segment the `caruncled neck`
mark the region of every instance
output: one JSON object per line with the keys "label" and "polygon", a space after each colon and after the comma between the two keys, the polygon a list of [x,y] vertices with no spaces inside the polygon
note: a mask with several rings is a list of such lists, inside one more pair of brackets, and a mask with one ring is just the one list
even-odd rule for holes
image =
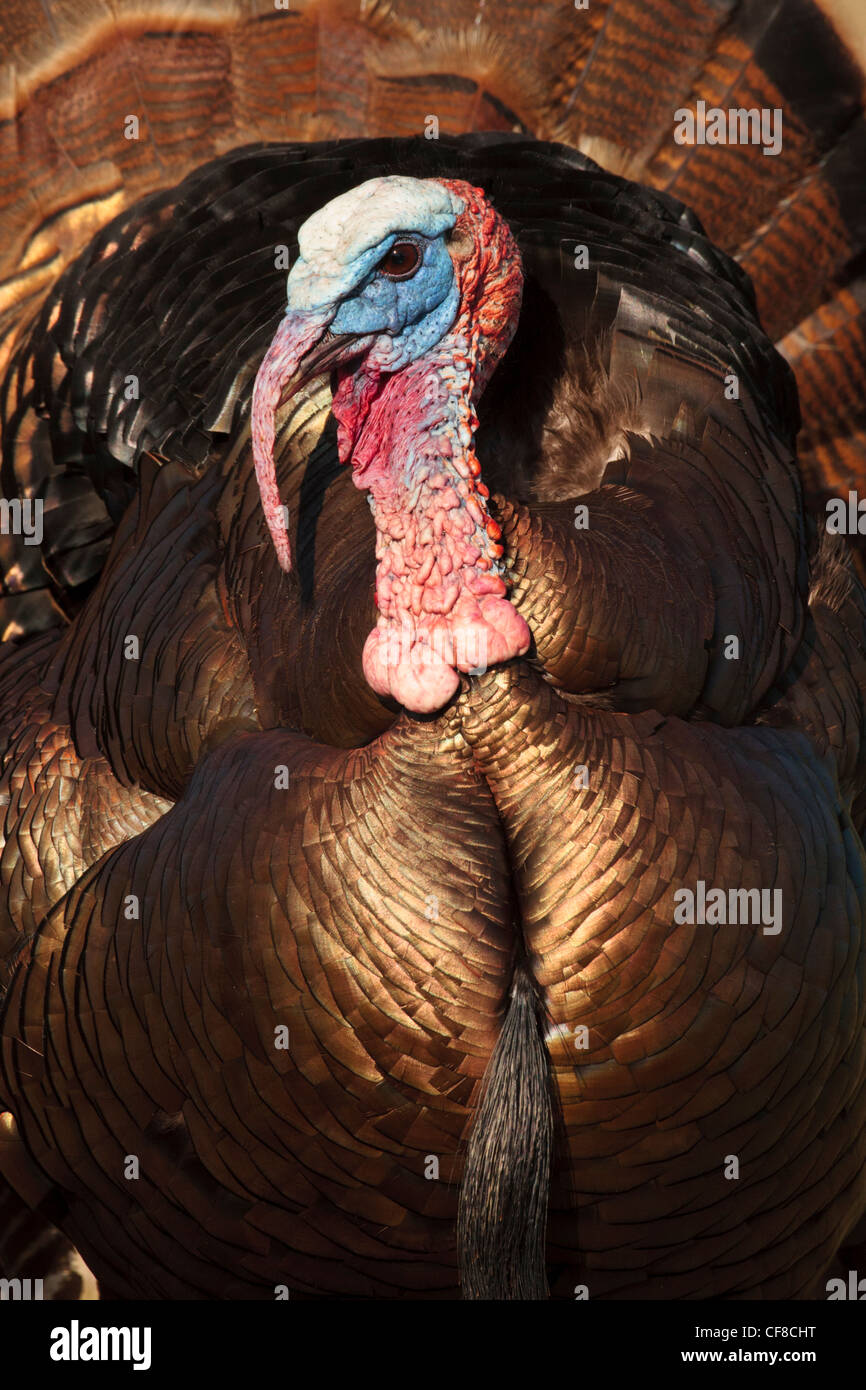
{"label": "caruncled neck", "polygon": [[335,395],[333,409],[339,423],[341,455],[352,462],[355,485],[367,489],[377,529],[377,625],[366,641],[363,657],[364,675],[375,690],[422,714],[440,709],[459,687],[458,672],[475,673],[525,653],[531,640],[526,623],[507,599],[499,527],[490,515],[473,441],[477,420],[473,406],[473,379],[467,336],[453,331],[420,360],[386,379],[345,379]]}

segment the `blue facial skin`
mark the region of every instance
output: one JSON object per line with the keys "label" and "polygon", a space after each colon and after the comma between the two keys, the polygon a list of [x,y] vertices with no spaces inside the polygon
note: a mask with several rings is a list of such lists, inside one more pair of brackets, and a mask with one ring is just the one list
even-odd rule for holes
{"label": "blue facial skin", "polygon": [[[395,232],[357,258],[351,266],[353,280],[361,272],[362,278],[342,301],[330,326],[333,334],[348,333],[359,336],[388,335],[394,340],[387,347],[388,370],[397,370],[415,360],[441,339],[454,322],[459,304],[459,293],[452,261],[441,236],[429,238],[417,232],[405,233]],[[377,270],[382,259],[396,242],[410,240],[422,251],[422,262],[412,277],[394,281]]]}

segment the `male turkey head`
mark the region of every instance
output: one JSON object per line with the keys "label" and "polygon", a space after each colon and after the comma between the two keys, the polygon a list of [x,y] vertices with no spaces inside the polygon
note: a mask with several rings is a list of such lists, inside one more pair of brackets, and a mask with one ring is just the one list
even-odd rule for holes
{"label": "male turkey head", "polygon": [[273,457],[276,411],[282,398],[329,369],[336,377],[333,405],[341,460],[352,464],[355,484],[367,490],[377,529],[377,625],[364,645],[363,670],[373,689],[420,713],[438,710],[457,691],[460,671],[473,672],[526,653],[531,638],[525,622],[508,601],[499,528],[488,511],[488,495],[474,450],[475,402],[513,336],[520,307],[522,276],[519,253],[508,228],[480,191],[461,181],[392,177],[375,178],[333,200],[304,223],[299,232],[299,257],[288,278],[288,308],[259,371],[253,393],[252,432],[255,465],[266,518],[282,568],[290,569],[290,552]]}

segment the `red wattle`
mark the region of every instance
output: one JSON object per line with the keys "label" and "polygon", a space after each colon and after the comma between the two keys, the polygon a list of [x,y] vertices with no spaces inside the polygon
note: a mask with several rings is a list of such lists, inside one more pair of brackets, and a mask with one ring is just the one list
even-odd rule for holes
{"label": "red wattle", "polygon": [[[354,483],[369,490],[377,532],[377,623],[364,648],[362,668],[372,688],[417,713],[430,713],[442,707],[459,688],[459,673],[479,673],[491,665],[523,655],[530,645],[530,630],[509,601],[501,563],[500,529],[488,512],[487,497],[475,481],[480,471],[471,444],[475,421],[470,402],[471,375],[467,366],[453,368],[454,344],[445,343],[438,359],[417,362],[364,397],[365,419],[352,455]],[[339,420],[345,413],[350,434],[358,395],[355,385],[351,391],[336,394],[333,409]]]}

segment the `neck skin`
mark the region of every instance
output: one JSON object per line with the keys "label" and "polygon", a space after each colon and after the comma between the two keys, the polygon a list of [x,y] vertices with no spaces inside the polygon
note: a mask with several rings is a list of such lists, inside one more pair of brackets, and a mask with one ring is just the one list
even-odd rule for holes
{"label": "neck skin", "polygon": [[420,360],[386,378],[367,371],[342,380],[334,398],[341,458],[352,463],[355,485],[368,490],[377,530],[377,625],[366,641],[363,657],[364,674],[373,689],[420,714],[441,708],[459,688],[459,672],[477,674],[489,666],[525,654],[531,640],[528,628],[506,597],[500,530],[488,511],[488,494],[474,450],[476,376],[470,337],[459,321],[451,332]]}

